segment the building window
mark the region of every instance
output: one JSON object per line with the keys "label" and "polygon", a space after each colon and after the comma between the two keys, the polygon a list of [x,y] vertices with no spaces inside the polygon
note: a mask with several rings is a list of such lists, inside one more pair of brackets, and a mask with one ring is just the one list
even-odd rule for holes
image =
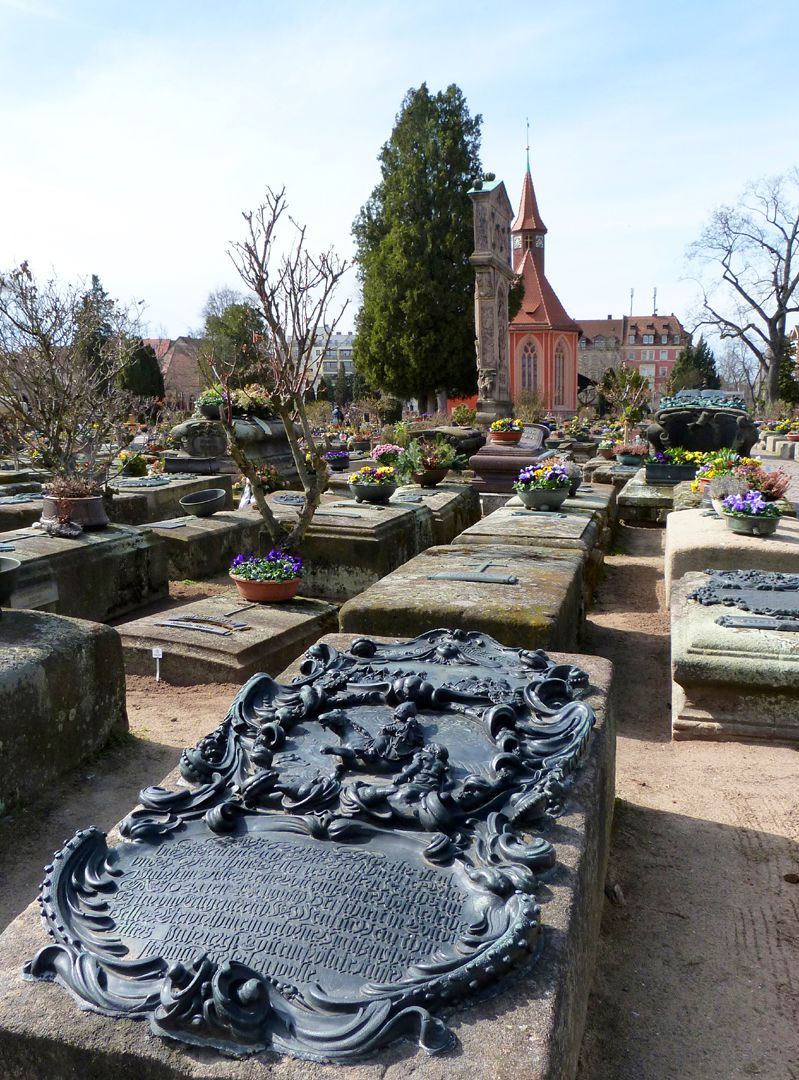
{"label": "building window", "polygon": [[594,343],[596,347],[604,346],[605,339],[602,335],[599,335],[594,339]]}
{"label": "building window", "polygon": [[587,348],[587,341],[585,337],[581,337],[579,341],[579,348],[583,350]]}
{"label": "building window", "polygon": [[659,355],[660,361],[666,361],[668,358],[668,350],[661,349]]}
{"label": "building window", "polygon": [[673,340],[673,344],[675,345],[679,345],[680,343],[680,339],[679,335],[674,335]]}
{"label": "building window", "polygon": [[659,372],[660,376],[663,377],[668,376],[669,372],[668,366],[661,366]]}
{"label": "building window", "polygon": [[661,344],[666,345],[668,344],[668,334],[662,334],[661,337]]}
{"label": "building window", "polygon": [[565,353],[562,341],[559,341],[554,353],[554,388],[553,403],[555,407],[563,406],[564,402],[565,366]]}
{"label": "building window", "polygon": [[534,342],[526,341],[522,350],[521,363],[521,385],[522,389],[536,389],[538,384],[538,355]]}
{"label": "building window", "polygon": [[654,334],[644,334],[642,337],[643,344],[654,344]]}
{"label": "building window", "polygon": [[628,336],[628,345],[634,345],[635,343],[635,333],[630,333]]}
{"label": "building window", "polygon": [[627,356],[628,362],[633,362],[635,359],[635,353],[633,352],[628,352]]}

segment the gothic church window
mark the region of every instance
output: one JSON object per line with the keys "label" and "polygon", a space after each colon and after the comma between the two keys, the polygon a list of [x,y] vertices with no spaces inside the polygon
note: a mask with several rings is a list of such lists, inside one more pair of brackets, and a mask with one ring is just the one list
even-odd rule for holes
{"label": "gothic church window", "polygon": [[565,353],[563,342],[559,341],[556,347],[554,357],[554,399],[553,403],[555,407],[564,405],[565,365]]}
{"label": "gothic church window", "polygon": [[521,385],[522,389],[536,389],[538,382],[538,354],[534,343],[530,341],[526,341],[522,350],[521,363]]}

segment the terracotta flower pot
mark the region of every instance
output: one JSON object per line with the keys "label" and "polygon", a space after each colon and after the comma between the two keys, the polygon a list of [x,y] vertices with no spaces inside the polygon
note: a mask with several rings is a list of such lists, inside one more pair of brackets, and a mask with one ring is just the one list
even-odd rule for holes
{"label": "terracotta flower pot", "polygon": [[391,497],[397,489],[397,484],[363,484],[349,483],[348,487],[356,502],[369,502],[375,504],[383,504],[388,503]]}
{"label": "terracotta flower pot", "polygon": [[785,438],[786,436],[787,441],[792,442],[799,442],[799,432],[787,432]]}
{"label": "terracotta flower pot", "polygon": [[526,491],[518,491],[517,493],[524,506],[530,509],[545,511],[557,510],[563,503],[569,495],[569,488],[561,488],[552,490],[535,489]]}
{"label": "terracotta flower pot", "polygon": [[613,458],[614,454],[612,447],[608,448],[598,448],[597,455],[607,460],[611,460]]}
{"label": "terracotta flower pot", "polygon": [[489,437],[492,442],[509,445],[516,445],[520,440],[522,435],[522,431],[504,431],[502,432],[489,432]]}
{"label": "terracotta flower pot", "polygon": [[230,577],[234,582],[241,596],[247,601],[259,603],[274,603],[287,601],[293,599],[296,595],[301,578],[295,578],[280,582],[251,580],[238,577],[231,573]]}

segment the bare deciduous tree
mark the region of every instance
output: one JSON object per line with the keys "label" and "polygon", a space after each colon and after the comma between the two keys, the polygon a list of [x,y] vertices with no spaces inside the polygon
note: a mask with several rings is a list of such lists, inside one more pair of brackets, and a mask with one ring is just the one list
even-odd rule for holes
{"label": "bare deciduous tree", "polygon": [[[305,227],[297,224],[288,214],[284,187],[279,192],[267,187],[265,200],[255,211],[242,213],[247,228],[244,241],[233,244],[229,254],[246,288],[257,297],[268,332],[259,340],[254,342],[253,374],[269,391],[274,411],[282,420],[305,498],[296,524],[288,531],[276,518],[266,500],[256,464],[248,457],[246,444],[238,440],[232,414],[231,391],[236,375],[236,361],[226,364],[211,363],[217,380],[222,384],[225,404],[222,413],[234,460],[249,481],[255,502],[274,543],[286,548],[296,547],[310,524],[329,479],[323,455],[317,451],[304,406],[304,394],[315,378],[317,369],[348,303],[333,309],[335,289],[350,266],[330,249],[315,256],[307,250]],[[288,242],[282,224],[291,226]]]}
{"label": "bare deciduous tree", "polygon": [[689,257],[696,265],[721,269],[721,278],[710,284],[702,284],[702,312],[696,326],[711,328],[723,338],[741,341],[756,359],[768,401],[775,402],[779,397],[779,365],[789,316],[799,311],[799,169],[793,168],[784,175],[759,181],[749,186],[736,206],[722,206],[715,210],[700,237],[689,249]]}
{"label": "bare deciduous tree", "polygon": [[[42,465],[66,476],[74,472],[78,461],[89,471],[96,471],[101,446],[114,440],[130,408],[131,396],[119,388],[117,380],[138,343],[129,313],[107,298],[97,284],[98,293],[76,285],[64,285],[52,279],[38,284],[26,262],[19,267],[0,275],[0,408],[15,439]],[[92,302],[99,294],[102,303]]]}

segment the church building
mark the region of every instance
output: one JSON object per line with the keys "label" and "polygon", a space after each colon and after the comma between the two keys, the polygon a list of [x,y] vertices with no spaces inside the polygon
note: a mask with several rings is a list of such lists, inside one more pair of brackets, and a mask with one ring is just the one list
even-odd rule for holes
{"label": "church building", "polygon": [[545,250],[547,229],[539,213],[528,161],[518,214],[511,227],[513,268],[524,284],[524,297],[520,309],[509,325],[510,395],[514,401],[521,391],[535,390],[541,397],[548,412],[570,416],[577,410],[577,363],[579,328],[566,312],[545,275]]}

